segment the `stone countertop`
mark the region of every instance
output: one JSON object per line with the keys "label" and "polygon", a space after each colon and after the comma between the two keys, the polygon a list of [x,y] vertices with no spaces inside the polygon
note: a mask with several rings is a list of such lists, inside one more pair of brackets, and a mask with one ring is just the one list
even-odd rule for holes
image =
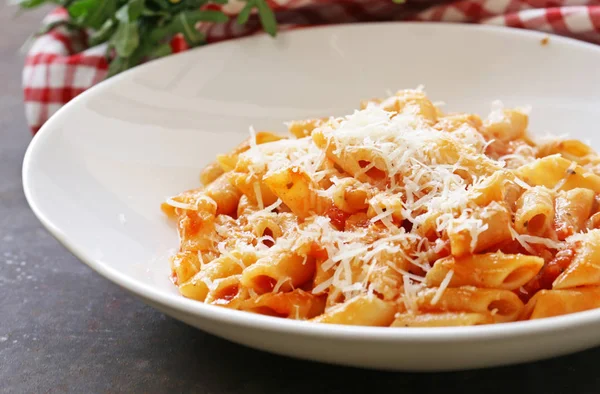
{"label": "stone countertop", "polygon": [[133,298],[83,265],[44,230],[29,209],[22,192],[21,179],[22,158],[30,138],[24,119],[20,86],[20,69],[22,60],[17,51],[24,40],[39,22],[42,12],[26,14],[13,21],[14,9],[2,3],[0,9],[0,84],[3,88],[0,92],[0,393],[126,393],[194,392],[216,394],[253,393],[345,393],[359,390],[371,393],[430,393],[456,387],[463,393],[507,394],[524,390],[529,393],[562,394],[600,393],[600,375],[596,369],[600,358],[600,348],[569,356],[541,362],[500,368],[454,373],[420,374],[367,371],[294,360],[253,350],[218,339],[165,316]]}

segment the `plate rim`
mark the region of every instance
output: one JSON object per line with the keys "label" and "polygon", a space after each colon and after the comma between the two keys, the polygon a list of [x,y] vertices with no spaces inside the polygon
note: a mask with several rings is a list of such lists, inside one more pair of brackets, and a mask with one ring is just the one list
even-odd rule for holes
{"label": "plate rim", "polygon": [[[71,108],[75,108],[93,95],[101,94],[104,89],[143,72],[155,64],[178,61],[188,56],[197,56],[204,49],[216,46],[236,45],[248,41],[271,40],[266,34],[262,33],[242,38],[215,43],[203,47],[199,47],[140,65],[101,82],[76,97],[61,108],[45,123],[31,140],[23,158],[22,173],[22,185],[26,200],[34,214],[49,233],[71,253],[98,274],[134,295],[178,312],[235,326],[251,328],[274,332],[285,332],[291,334],[345,340],[376,342],[412,342],[416,341],[432,343],[486,341],[564,331],[590,325],[600,325],[600,309],[535,320],[478,326],[421,328],[348,326],[333,324],[319,324],[267,316],[210,305],[175,294],[171,294],[130,277],[85,253],[60,230],[37,204],[32,190],[35,176],[32,169],[38,152],[44,148],[44,141],[59,129],[62,119],[69,116]],[[391,21],[315,26],[279,32],[278,35],[296,35],[319,30],[324,32],[351,29],[387,27],[391,26],[401,29],[410,29],[414,27],[429,29],[479,30],[502,35],[535,38],[550,37],[554,44],[574,45],[600,54],[600,46],[579,40],[550,33],[495,25],[481,25],[441,22],[405,22]]]}

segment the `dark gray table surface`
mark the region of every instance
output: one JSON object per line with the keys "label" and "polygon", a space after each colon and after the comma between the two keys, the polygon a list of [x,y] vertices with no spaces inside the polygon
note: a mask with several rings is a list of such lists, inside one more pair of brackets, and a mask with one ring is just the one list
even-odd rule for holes
{"label": "dark gray table surface", "polygon": [[38,23],[41,13],[27,15],[12,21],[13,9],[0,4],[0,177],[0,393],[136,393],[189,392],[219,394],[242,393],[343,393],[358,390],[369,393],[431,393],[454,387],[464,393],[509,393],[519,392],[557,394],[600,393],[600,348],[538,363],[467,372],[431,374],[388,373],[331,366],[280,357],[238,346],[199,331],[155,311],[91,271],[68,252],[43,229],[28,207],[21,187],[21,166],[23,154],[30,140],[24,119],[20,83],[21,58],[17,52],[20,45]]}

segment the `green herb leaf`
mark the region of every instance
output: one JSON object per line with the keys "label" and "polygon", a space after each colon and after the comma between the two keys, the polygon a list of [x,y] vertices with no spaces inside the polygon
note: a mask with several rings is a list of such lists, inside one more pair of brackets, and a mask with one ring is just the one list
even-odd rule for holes
{"label": "green herb leaf", "polygon": [[96,8],[98,4],[95,0],[79,0],[70,6],[68,10],[71,17],[76,18],[84,17],[95,8]]}
{"label": "green herb leaf", "polygon": [[161,27],[157,27],[152,30],[149,36],[149,40],[153,42],[159,42],[163,40],[169,35],[175,34],[175,30],[173,26],[175,24],[170,24]]}
{"label": "green herb leaf", "polygon": [[130,0],[129,2],[118,9],[115,15],[117,20],[124,22],[134,22],[138,20],[142,14],[144,7],[144,0]]}
{"label": "green herb leaf", "polygon": [[136,22],[121,22],[112,38],[111,42],[119,56],[124,57],[129,57],[136,49],[139,45],[140,41],[138,26]]}
{"label": "green herb leaf", "polygon": [[134,21],[138,19],[141,15],[145,7],[145,0],[130,0],[128,4],[128,11],[129,21]]}
{"label": "green herb leaf", "polygon": [[130,21],[129,14],[129,5],[125,5],[118,9],[115,15],[116,19],[121,22],[125,23]]}
{"label": "green herb leaf", "polygon": [[265,0],[255,0],[258,10],[260,20],[264,30],[272,36],[275,36],[277,32],[277,22],[273,11],[268,5]]}
{"label": "green herb leaf", "polygon": [[170,44],[164,43],[153,49],[149,55],[150,59],[154,59],[166,56],[172,54],[172,49]]}
{"label": "green herb leaf", "polygon": [[253,0],[248,0],[238,15],[236,22],[240,25],[242,25],[246,24],[253,9],[255,5],[255,1]]}
{"label": "green herb leaf", "polygon": [[195,28],[196,21],[188,16],[188,14],[181,12],[175,19],[174,27],[176,32],[181,32],[189,45],[196,45],[204,40],[204,35]]}
{"label": "green herb leaf", "polygon": [[[187,43],[191,46],[195,46],[205,41],[205,37],[204,34],[196,29],[196,24],[203,21],[208,22],[222,23],[227,21],[228,17],[221,12],[210,10],[198,10],[196,11],[192,11],[182,12],[177,15],[171,24],[165,30],[155,34],[171,33],[170,34],[182,33]],[[155,41],[158,37],[154,37]]]}
{"label": "green herb leaf", "polygon": [[125,58],[117,57],[110,62],[108,70],[107,77],[110,77],[128,69],[131,65],[129,59]]}
{"label": "green herb leaf", "polygon": [[112,35],[113,35],[117,28],[117,23],[112,19],[106,20],[101,29],[96,31],[90,36],[89,43],[90,46],[95,46],[105,42],[109,40]]}
{"label": "green herb leaf", "polygon": [[[107,42],[107,59],[110,63],[108,76],[110,76],[135,66],[145,60],[165,56],[172,52],[169,43],[174,35],[181,33],[191,48],[205,43],[205,35],[196,29],[197,22],[223,23],[229,19],[223,12],[203,8],[208,4],[227,4],[230,0],[11,0],[24,10],[51,4],[62,6],[68,10],[71,19],[44,26],[39,33],[44,33],[58,27],[64,27],[77,31],[90,32],[89,44],[93,46]],[[272,35],[276,35],[277,25],[275,17],[266,0],[246,0],[246,4],[237,18],[237,23],[244,24],[249,20],[253,10],[257,9],[259,18],[265,30]]]}
{"label": "green herb leaf", "polygon": [[94,29],[100,29],[107,18],[111,18],[115,13],[117,9],[117,0],[75,0],[68,8],[69,13],[76,22],[83,26]]}

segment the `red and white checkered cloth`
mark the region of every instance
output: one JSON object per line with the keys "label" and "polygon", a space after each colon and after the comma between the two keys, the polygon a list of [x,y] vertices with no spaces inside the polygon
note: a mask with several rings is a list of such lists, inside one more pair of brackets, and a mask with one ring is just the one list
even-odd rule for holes
{"label": "red and white checkered cloth", "polygon": [[[404,4],[396,4],[391,0],[267,0],[275,12],[281,31],[303,26],[364,21],[405,20],[476,23],[524,28],[558,34],[600,44],[600,0],[466,0],[451,2],[440,0],[409,0]],[[84,32],[74,33],[60,27],[36,39],[28,53],[23,72],[23,82],[26,116],[33,133],[37,132],[46,120],[71,99],[105,78],[108,66],[105,56],[106,49],[104,45],[89,48],[86,44],[87,37]],[[208,43],[249,35],[260,31],[259,21],[254,15],[245,26],[236,25],[234,18],[225,24],[202,24],[197,27],[206,33]],[[44,25],[68,18],[67,11],[59,8],[45,18]],[[236,15],[244,3],[233,1],[221,9],[227,14]],[[175,53],[188,49],[182,37],[175,37],[170,43]]]}

